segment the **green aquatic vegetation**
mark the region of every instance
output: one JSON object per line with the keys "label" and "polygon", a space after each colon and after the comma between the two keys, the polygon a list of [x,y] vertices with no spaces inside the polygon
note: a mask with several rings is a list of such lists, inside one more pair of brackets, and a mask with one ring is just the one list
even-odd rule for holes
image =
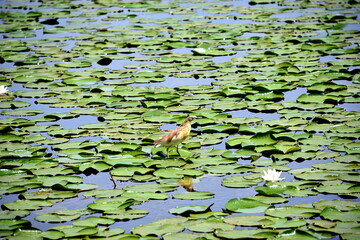
{"label": "green aquatic vegetation", "polygon": [[[205,2],[113,1],[100,0],[93,2],[71,1],[64,2],[46,1],[34,4],[1,4],[0,11],[2,40],[0,44],[0,84],[9,88],[8,92],[0,95],[0,180],[2,204],[0,237],[12,239],[112,238],[117,239],[236,239],[240,238],[319,239],[331,238],[358,239],[359,213],[357,204],[359,175],[359,114],[355,106],[359,102],[358,43],[358,2],[328,2],[300,1],[255,0],[238,3]],[[170,151],[170,159],[163,158],[164,148],[153,149],[153,141],[176,124],[180,124],[190,114],[200,117],[193,122],[191,134],[183,143],[179,156]],[[262,172],[269,169],[283,171],[284,182],[272,183],[263,181]],[[48,229],[47,223],[58,223]],[[179,217],[169,218],[170,213]]]}

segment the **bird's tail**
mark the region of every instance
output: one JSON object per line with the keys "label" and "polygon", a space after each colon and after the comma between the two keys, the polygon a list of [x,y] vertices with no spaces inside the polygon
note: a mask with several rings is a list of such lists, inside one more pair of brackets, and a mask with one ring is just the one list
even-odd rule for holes
{"label": "bird's tail", "polygon": [[158,142],[160,142],[160,139],[158,139],[154,141],[154,147],[156,148],[162,145]]}

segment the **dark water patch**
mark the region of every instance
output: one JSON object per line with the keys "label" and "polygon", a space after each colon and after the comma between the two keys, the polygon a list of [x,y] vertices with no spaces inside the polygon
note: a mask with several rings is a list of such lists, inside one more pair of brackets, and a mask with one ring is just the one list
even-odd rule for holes
{"label": "dark water patch", "polygon": [[13,193],[15,194],[3,194],[1,197],[0,201],[0,205],[5,204],[3,203],[13,202],[17,200],[19,200],[19,194],[17,193]]}
{"label": "dark water patch", "polygon": [[193,78],[184,78],[170,77],[166,77],[166,80],[162,82],[148,83],[136,83],[130,84],[127,86],[138,87],[144,87],[148,86],[157,87],[167,87],[172,88],[184,86],[195,85],[211,85],[211,83],[215,80],[208,78],[201,78],[197,79]]}
{"label": "dark water patch", "polygon": [[297,98],[301,95],[307,93],[307,89],[305,88],[299,88],[299,87],[295,89],[290,91],[284,92],[284,98],[283,102],[296,102]]}
{"label": "dark water patch", "polygon": [[328,55],[326,56],[321,56],[319,57],[319,61],[325,63],[329,63],[334,62],[342,60],[337,58],[334,56]]}
{"label": "dark water patch", "polygon": [[347,111],[353,111],[360,112],[360,104],[358,103],[342,103],[344,104],[340,104],[335,107],[337,107],[345,109]]}
{"label": "dark water patch", "polygon": [[360,31],[360,24],[358,23],[353,23],[349,24],[345,27],[342,29],[346,31],[351,30],[355,30]]}
{"label": "dark water patch", "polygon": [[293,12],[287,12],[274,14],[270,16],[270,18],[281,19],[281,20],[286,19],[295,19],[302,16],[307,15],[310,13],[300,12],[295,11]]}
{"label": "dark water patch", "polygon": [[254,112],[250,111],[246,109],[247,110],[243,110],[229,111],[227,113],[231,114],[233,118],[240,117],[247,117],[245,118],[256,117],[261,118],[265,121],[270,120],[275,120],[280,118],[280,114],[276,113],[270,113]]}
{"label": "dark water patch", "polygon": [[352,81],[350,80],[332,80],[333,83],[340,85],[348,85],[352,84]]}

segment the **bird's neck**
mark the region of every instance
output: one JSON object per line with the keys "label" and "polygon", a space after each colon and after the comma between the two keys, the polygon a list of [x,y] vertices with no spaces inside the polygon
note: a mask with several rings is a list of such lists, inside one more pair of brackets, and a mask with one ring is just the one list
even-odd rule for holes
{"label": "bird's neck", "polygon": [[182,126],[190,125],[190,121],[189,120],[185,120],[181,125]]}

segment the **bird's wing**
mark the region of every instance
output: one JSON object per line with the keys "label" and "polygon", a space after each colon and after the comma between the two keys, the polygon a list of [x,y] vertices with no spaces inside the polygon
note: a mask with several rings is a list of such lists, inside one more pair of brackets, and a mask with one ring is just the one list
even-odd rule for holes
{"label": "bird's wing", "polygon": [[154,141],[154,144],[158,146],[166,146],[170,145],[170,144],[174,138],[178,138],[181,132],[181,130],[180,128],[176,128],[162,137]]}

